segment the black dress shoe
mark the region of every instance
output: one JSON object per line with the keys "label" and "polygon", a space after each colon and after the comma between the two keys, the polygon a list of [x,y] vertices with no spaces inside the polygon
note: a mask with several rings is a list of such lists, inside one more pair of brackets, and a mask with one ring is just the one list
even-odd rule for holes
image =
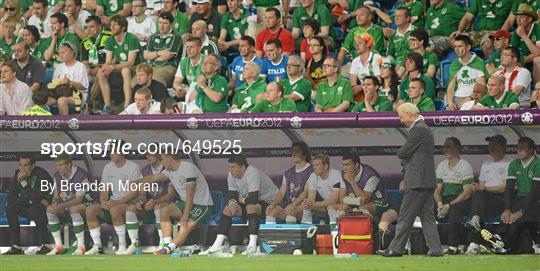
{"label": "black dress shoe", "polygon": [[40,249],[35,253],[38,255],[44,255],[48,254],[51,250],[47,245],[42,245]]}
{"label": "black dress shoe", "polygon": [[441,252],[428,252],[426,255],[426,257],[442,257],[444,254]]}
{"label": "black dress shoe", "polygon": [[379,250],[375,253],[378,255],[380,255],[386,257],[400,257],[403,255],[394,251],[387,249],[385,250]]}
{"label": "black dress shoe", "polygon": [[2,255],[20,255],[24,254],[24,251],[22,249],[14,247],[11,247],[11,249]]}

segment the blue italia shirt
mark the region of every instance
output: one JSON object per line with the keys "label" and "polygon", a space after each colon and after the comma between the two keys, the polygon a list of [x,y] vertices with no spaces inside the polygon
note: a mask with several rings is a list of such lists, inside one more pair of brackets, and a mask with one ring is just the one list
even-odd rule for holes
{"label": "blue italia shirt", "polygon": [[261,72],[260,74],[266,78],[268,82],[277,81],[281,81],[287,78],[287,74],[286,70],[288,59],[287,55],[283,55],[281,59],[278,63],[274,63],[267,58],[262,59],[262,65]]}

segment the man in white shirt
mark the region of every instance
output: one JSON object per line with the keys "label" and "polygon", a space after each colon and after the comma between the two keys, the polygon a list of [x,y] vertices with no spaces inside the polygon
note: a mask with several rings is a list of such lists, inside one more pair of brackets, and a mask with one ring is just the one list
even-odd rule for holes
{"label": "man in white shirt", "polygon": [[0,116],[5,115],[14,115],[12,116],[20,115],[32,106],[32,92],[30,88],[26,83],[19,81],[16,77],[17,66],[13,63],[3,63],[0,69],[1,73],[1,81],[4,82],[0,84]]}
{"label": "man in white shirt", "polygon": [[327,209],[331,206],[337,204],[341,193],[344,193],[345,185],[342,179],[341,173],[337,170],[330,167],[330,159],[328,155],[322,154],[318,154],[313,157],[313,172],[310,176],[307,182],[308,189],[308,193],[307,197],[302,204],[304,208],[302,219],[303,224],[313,224],[313,214],[317,215],[324,218],[329,218],[329,213]]}
{"label": "man in white shirt", "polygon": [[532,79],[531,74],[526,68],[520,67],[519,61],[521,56],[519,49],[514,47],[508,47],[502,51],[500,59],[501,61],[502,70],[498,71],[495,73],[505,78],[505,91],[512,91],[518,96],[520,107],[525,108],[530,107],[530,87]]}
{"label": "man in white shirt", "polygon": [[157,28],[156,22],[153,16],[147,16],[145,13],[147,7],[145,0],[136,0],[132,2],[132,16],[127,18],[128,24],[128,32],[134,34],[139,39],[141,47],[146,46],[149,38],[156,32]]}
{"label": "man in white shirt", "polygon": [[473,109],[478,102],[487,94],[487,86],[484,84],[480,83],[476,83],[473,88],[473,92],[470,98],[472,100],[470,100],[466,102],[461,106],[460,110],[473,110]]}
{"label": "man in white shirt", "polygon": [[48,5],[47,0],[35,0],[32,6],[32,16],[28,20],[27,25],[34,25],[38,30],[42,39],[47,38],[51,36],[52,30],[50,20],[51,13],[48,12]]}
{"label": "man in white shirt", "polygon": [[134,98],[135,102],[131,104],[122,111],[119,115],[136,115],[155,114],[160,112],[160,102],[155,101],[150,97],[152,97],[151,93],[149,89],[144,87],[135,92],[135,96]]}
{"label": "man in white shirt", "polygon": [[374,45],[373,37],[367,33],[363,33],[355,38],[355,43],[356,49],[358,53],[358,57],[354,58],[352,61],[349,73],[351,81],[353,96],[357,94],[362,91],[362,80],[367,76],[380,76],[380,64],[382,64],[382,56],[372,50]]}
{"label": "man in white shirt", "polygon": [[65,5],[65,9],[64,13],[68,19],[68,32],[76,34],[80,38],[78,39],[84,40],[88,35],[88,33],[84,31],[86,23],[86,19],[92,14],[82,8],[82,0],[66,0]]}

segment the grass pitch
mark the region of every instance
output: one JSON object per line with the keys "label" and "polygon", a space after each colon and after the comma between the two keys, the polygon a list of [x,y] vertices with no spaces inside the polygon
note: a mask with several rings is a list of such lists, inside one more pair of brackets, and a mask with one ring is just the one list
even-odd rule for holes
{"label": "grass pitch", "polygon": [[186,258],[173,258],[169,256],[138,255],[124,256],[105,255],[95,256],[22,256],[0,256],[0,271],[20,271],[35,270],[44,271],[75,270],[79,271],[110,270],[119,271],[124,270],[128,271],[145,270],[159,271],[164,270],[186,270],[193,271],[202,270],[221,271],[260,270],[283,271],[311,271],[322,270],[329,271],[340,270],[363,271],[387,271],[396,270],[403,271],[408,270],[465,271],[469,270],[482,271],[492,270],[515,271],[529,270],[534,271],[540,270],[540,255],[510,255],[506,256],[494,255],[468,256],[464,255],[452,256],[445,256],[441,258],[430,258],[422,256],[406,256],[399,258],[385,258],[378,256],[365,256],[361,255],[356,259],[337,259],[332,256],[312,256],[272,255],[262,258],[248,258],[238,255],[233,258],[211,258],[200,256],[194,256]]}

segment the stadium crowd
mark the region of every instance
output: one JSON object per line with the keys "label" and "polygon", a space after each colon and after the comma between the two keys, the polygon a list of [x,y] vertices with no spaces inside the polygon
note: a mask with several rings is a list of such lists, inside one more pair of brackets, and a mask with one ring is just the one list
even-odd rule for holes
{"label": "stadium crowd", "polygon": [[405,0],[401,1],[329,0],[150,0],[3,0],[0,12],[0,60],[1,66],[0,115],[149,114],[264,112],[374,112],[394,111],[402,102],[413,102],[423,111],[539,108],[540,100],[540,29],[538,23],[538,0],[507,1],[501,0]]}

